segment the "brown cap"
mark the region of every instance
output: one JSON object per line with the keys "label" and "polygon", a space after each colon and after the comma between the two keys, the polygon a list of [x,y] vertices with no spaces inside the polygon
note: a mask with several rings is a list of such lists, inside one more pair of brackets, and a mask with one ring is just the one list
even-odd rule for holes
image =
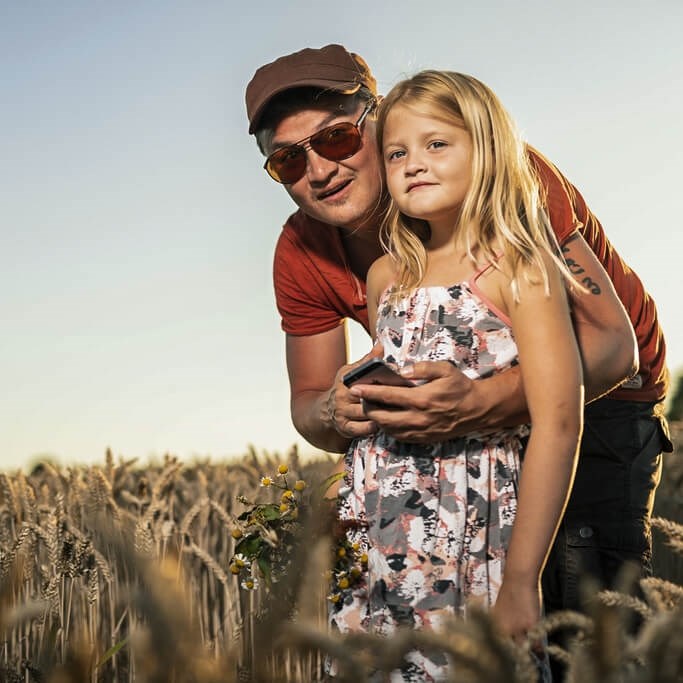
{"label": "brown cap", "polygon": [[376,95],[376,81],[366,63],[360,56],[349,52],[341,45],[331,44],[321,48],[309,48],[281,57],[274,61],[259,68],[249,83],[246,90],[246,105],[249,122],[249,133],[253,134],[266,107],[274,96],[286,90],[299,87],[312,86],[329,89],[346,94],[353,94],[363,85]]}

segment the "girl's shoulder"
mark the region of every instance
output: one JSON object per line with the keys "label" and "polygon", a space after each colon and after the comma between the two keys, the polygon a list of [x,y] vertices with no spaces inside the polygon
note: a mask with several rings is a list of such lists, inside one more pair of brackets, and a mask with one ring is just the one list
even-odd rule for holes
{"label": "girl's shoulder", "polygon": [[368,286],[380,291],[384,289],[395,279],[396,275],[395,263],[389,254],[384,254],[373,262],[368,271],[367,280]]}
{"label": "girl's shoulder", "polygon": [[395,281],[396,277],[395,264],[392,258],[387,254],[385,254],[379,258],[370,266],[367,277],[367,299],[369,307],[378,305],[380,297],[385,290]]}

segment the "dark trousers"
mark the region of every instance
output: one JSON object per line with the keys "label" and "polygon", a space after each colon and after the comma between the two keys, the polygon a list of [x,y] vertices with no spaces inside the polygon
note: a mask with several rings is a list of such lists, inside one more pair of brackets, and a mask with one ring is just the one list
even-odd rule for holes
{"label": "dark trousers", "polygon": [[662,452],[673,450],[660,404],[601,399],[586,406],[583,433],[578,464],[572,492],[542,577],[544,607],[547,614],[560,609],[582,610],[582,577],[589,576],[603,589],[613,589],[621,567],[627,562],[635,563],[640,569],[641,577],[652,574],[652,545],[650,521],[656,488],[660,480]]}

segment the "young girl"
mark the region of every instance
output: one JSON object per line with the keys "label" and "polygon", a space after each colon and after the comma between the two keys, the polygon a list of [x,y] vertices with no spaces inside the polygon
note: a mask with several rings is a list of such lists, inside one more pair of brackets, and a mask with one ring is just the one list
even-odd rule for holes
{"label": "young girl", "polygon": [[[392,201],[382,229],[387,253],[369,269],[367,288],[371,327],[384,350],[384,358],[410,374],[409,367],[417,361],[452,361],[471,378],[484,377],[520,363],[532,428],[527,425],[430,444],[400,442],[383,432],[354,441],[348,452],[345,484],[340,491],[340,515],[350,523],[349,539],[368,551],[366,584],[338,601],[331,621],[342,631],[362,629],[389,635],[400,625],[438,629],[447,617],[464,613],[473,601],[490,607],[502,632],[521,640],[540,617],[540,575],[571,487],[582,424],[583,391],[581,365],[565,292],[571,277],[564,267],[541,204],[538,185],[515,127],[493,91],[474,78],[453,72],[425,71],[394,86],[379,108],[377,132]],[[447,677],[447,662],[415,651],[408,665],[391,680],[428,681]],[[351,390],[362,398],[363,389],[357,385]]]}

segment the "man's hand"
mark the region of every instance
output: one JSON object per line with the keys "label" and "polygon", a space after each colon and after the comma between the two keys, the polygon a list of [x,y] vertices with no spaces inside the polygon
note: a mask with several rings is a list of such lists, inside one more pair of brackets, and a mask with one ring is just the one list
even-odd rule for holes
{"label": "man's hand", "polygon": [[343,376],[366,360],[375,357],[381,357],[381,346],[375,346],[372,351],[356,362],[341,367],[337,373],[327,401],[327,409],[336,430],[342,437],[353,438],[367,436],[377,431],[377,424],[364,412],[360,397],[353,393],[342,381]]}
{"label": "man's hand", "polygon": [[401,374],[417,382],[416,386],[407,388],[376,385],[357,385],[348,390],[351,395],[362,401],[364,415],[384,431],[400,440],[419,443],[428,443],[458,437],[480,429],[491,430],[504,426],[519,424],[524,421],[524,401],[519,382],[519,374],[515,369],[485,380],[471,380],[448,361],[424,361],[402,369]]}

